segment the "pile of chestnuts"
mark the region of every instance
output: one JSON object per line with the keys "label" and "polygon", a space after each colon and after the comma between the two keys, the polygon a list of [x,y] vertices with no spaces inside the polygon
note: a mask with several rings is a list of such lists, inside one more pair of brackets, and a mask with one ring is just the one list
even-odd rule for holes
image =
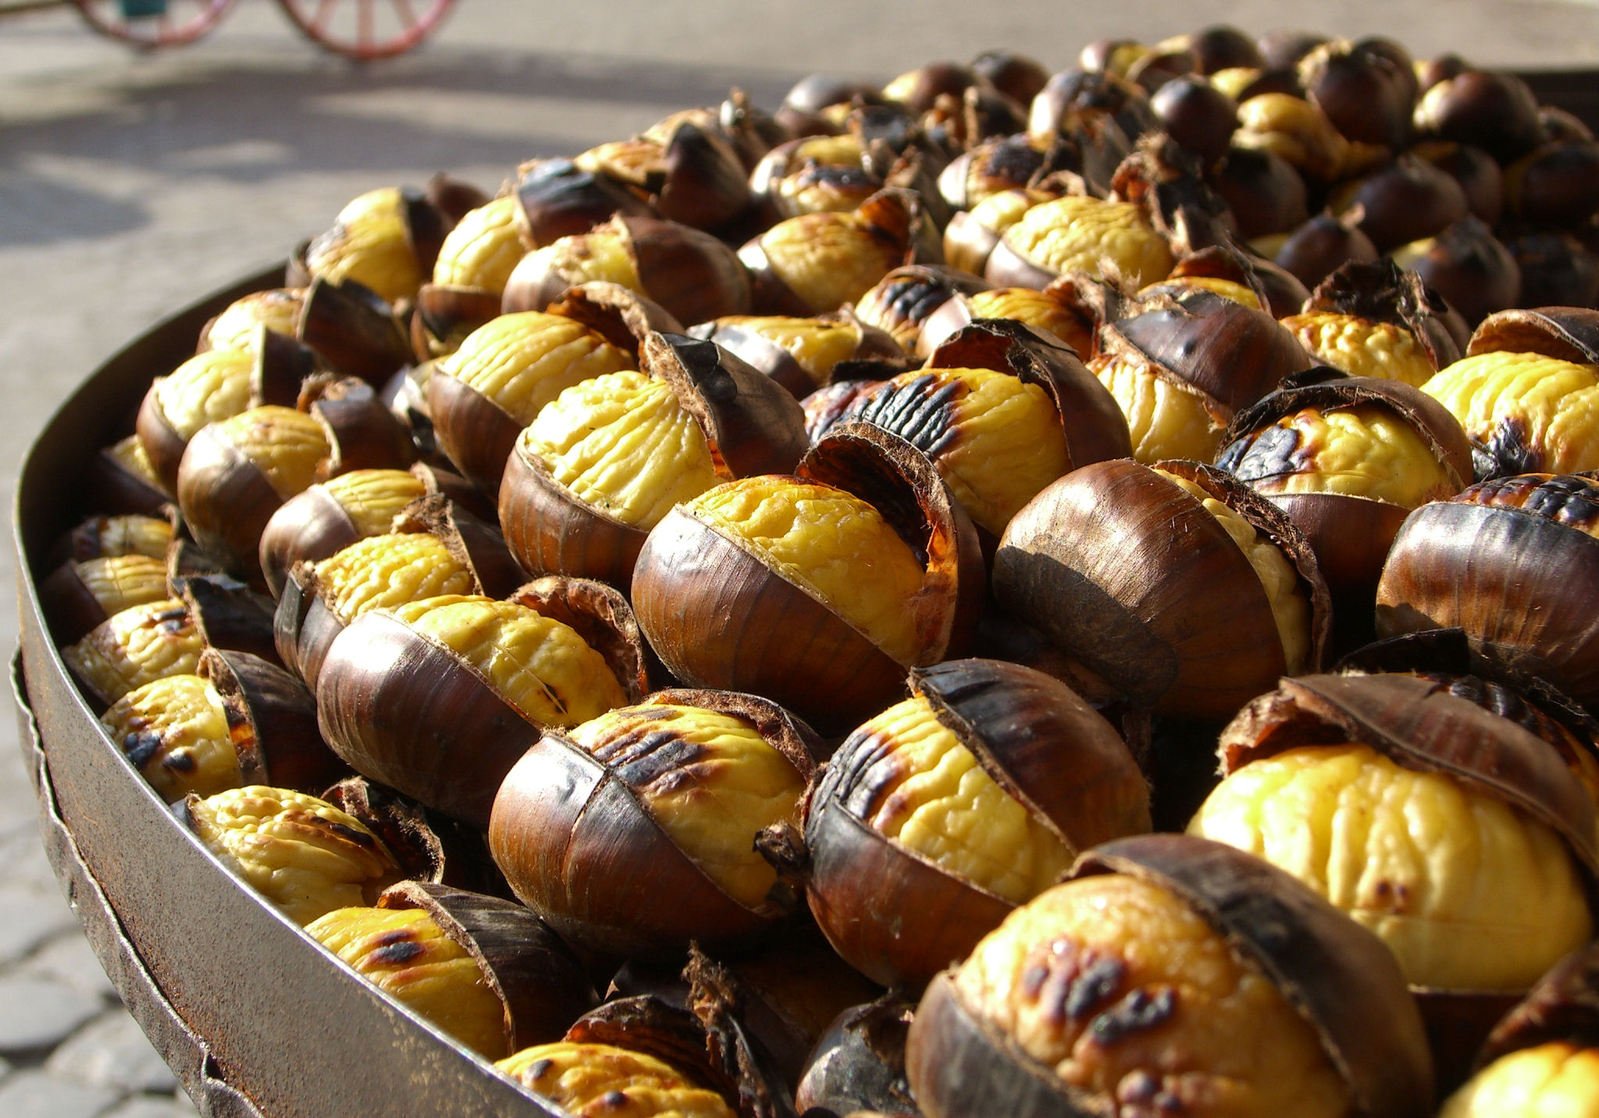
{"label": "pile of chestnuts", "polygon": [[283,284],[229,304],[177,368],[155,370],[132,431],[87,462],[83,516],[38,585],[64,659],[119,750],[226,864],[348,965],[549,1105],[569,1111],[834,1118],[855,1114],[1474,1116],[1542,1105],[1599,1108],[1594,951],[1599,849],[1599,143],[1577,115],[1538,101],[1524,79],[1451,56],[1420,60],[1389,39],[1247,34],[1220,25],[1157,43],[1095,42],[1059,71],[1012,52],[924,66],[881,85],[807,77],[770,113],[739,92],[569,157],[529,159],[493,194],[449,177],[362,193],[292,253]]}

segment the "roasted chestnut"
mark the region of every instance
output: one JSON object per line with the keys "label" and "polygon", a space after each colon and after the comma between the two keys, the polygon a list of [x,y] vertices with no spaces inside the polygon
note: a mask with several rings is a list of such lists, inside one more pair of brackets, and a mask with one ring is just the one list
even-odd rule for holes
{"label": "roasted chestnut", "polygon": [[834,380],[836,371],[860,367],[856,363],[892,363],[905,360],[903,350],[887,331],[865,324],[852,308],[844,307],[833,313],[806,317],[779,315],[757,316],[730,316],[692,327],[689,335],[712,342],[765,374],[801,399]]}
{"label": "roasted chestnut", "polygon": [[757,692],[778,702],[827,734],[841,732],[898,696],[907,667],[948,658],[969,641],[983,597],[983,563],[976,530],[952,499],[930,460],[910,445],[871,424],[837,424],[801,461],[794,475],[761,475],[725,483],[671,510],[647,536],[633,575],[632,592],[640,628],[673,676],[696,687]]}
{"label": "roasted chestnut", "polygon": [[41,606],[58,644],[74,643],[120,610],[168,598],[170,593],[165,559],[138,554],[126,554],[65,561],[41,581],[38,588]]}
{"label": "roasted chestnut", "polygon": [[77,683],[103,708],[138,687],[165,676],[195,673],[204,642],[186,603],[179,597],[168,597],[119,611],[94,628],[80,640],[61,649],[62,657]]}
{"label": "roasted chestnut", "polygon": [[1079,852],[1106,839],[1149,830],[1149,795],[1145,779],[1116,729],[1064,683],[1031,668],[995,660],[956,660],[912,671],[907,684],[912,696],[859,725],[830,758],[805,800],[804,829],[808,863],[805,892],[817,924],[845,961],[881,984],[914,990],[967,952],[1012,909],[1053,883]]}
{"label": "roasted chestnut", "polygon": [[1279,319],[1313,358],[1353,376],[1394,380],[1418,387],[1461,356],[1460,349],[1446,319],[1448,308],[1436,294],[1427,288],[1416,273],[1403,270],[1388,259],[1366,264],[1351,261],[1334,270],[1312,293],[1299,312]]}
{"label": "roasted chestnut", "polygon": [[1284,674],[1313,670],[1323,656],[1329,625],[1327,588],[1308,543],[1282,512],[1231,475],[1195,462],[1162,462],[1151,467],[1123,458],[1080,467],[1045,488],[1008,524],[994,558],[992,582],[996,600],[1014,615],[1034,622],[1061,650],[1085,664],[1128,701],[1157,712],[1190,718],[1224,720]]}
{"label": "roasted chestnut", "polygon": [[1141,208],[1133,203],[1086,196],[1067,196],[1033,205],[1005,230],[984,265],[984,276],[992,285],[1042,287],[1064,273],[1079,271],[1102,274],[1109,268],[1123,283],[1135,289],[1167,275],[1175,262],[1167,240],[1149,223]]}
{"label": "roasted chestnut", "polygon": [[520,436],[506,466],[499,493],[499,520],[512,553],[529,573],[555,573],[602,580],[625,590],[647,533],[673,506],[733,477],[791,470],[808,446],[803,411],[791,392],[715,344],[681,335],[653,333],[643,340],[638,371],[614,372],[579,382],[543,408]]}
{"label": "roasted chestnut", "polygon": [[1222,1106],[1239,1115],[1364,1115],[1397,1118],[1425,1113],[1432,1100],[1432,1069],[1421,1022],[1394,962],[1380,942],[1290,876],[1257,859],[1201,838],[1164,834],[1119,839],[1083,854],[1068,878],[1015,911],[958,966],[937,977],[919,1002],[907,1038],[907,1071],[914,1096],[928,1118],[990,1112],[997,1103],[1013,1115],[1209,1112]]}
{"label": "roasted chestnut", "polygon": [[591,951],[620,958],[669,956],[696,941],[708,946],[745,944],[793,914],[797,900],[758,851],[757,837],[768,828],[798,824],[798,801],[822,747],[812,731],[775,704],[752,695],[709,691],[664,691],[637,705],[623,706],[564,729],[550,728],[509,770],[495,795],[488,831],[491,854],[517,896],[557,930]]}
{"label": "roasted chestnut", "polygon": [[203,797],[190,794],[174,807],[179,818],[237,877],[302,927],[335,909],[369,904],[400,877],[399,867],[380,839],[356,819],[316,796],[270,786],[251,785]]}
{"label": "roasted chestnut", "polygon": [[644,1053],[597,1042],[558,1041],[521,1050],[495,1064],[496,1068],[542,1103],[551,1104],[570,1114],[584,1114],[602,1108],[676,1114],[688,1118],[736,1118],[737,1113],[717,1092],[700,1085],[665,1061]]}

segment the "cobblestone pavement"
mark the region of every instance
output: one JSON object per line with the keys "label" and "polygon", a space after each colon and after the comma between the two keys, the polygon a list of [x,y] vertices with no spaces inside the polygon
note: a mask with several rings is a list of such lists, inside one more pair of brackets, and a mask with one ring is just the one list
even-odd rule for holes
{"label": "cobblestone pavement", "polygon": [[[1451,5],[1444,21],[1436,4],[1333,0],[1298,6],[1253,0],[1061,5],[1051,0],[1010,0],[1005,4],[825,1],[768,8],[705,0],[669,5],[640,0],[560,6],[464,0],[441,34],[416,54],[365,69],[322,54],[303,42],[266,0],[244,0],[215,36],[187,50],[140,56],[91,36],[67,8],[0,17],[0,394],[6,408],[0,482],[10,492],[23,451],[60,399],[103,358],[164,313],[287,254],[294,242],[324,227],[344,201],[369,187],[419,180],[442,168],[492,190],[522,158],[576,152],[597,140],[621,137],[684,105],[714,101],[736,84],[770,107],[796,77],[814,70],[881,80],[930,59],[970,57],[986,47],[1023,50],[1054,68],[1068,65],[1080,44],[1107,35],[1151,40],[1218,21],[1256,30],[1294,26],[1338,34],[1388,33],[1422,56],[1451,49],[1490,65],[1599,66],[1599,11],[1590,0]],[[0,726],[0,1116],[156,1118],[195,1111],[123,1009],[79,932],[40,848],[36,805],[8,719]],[[0,647],[15,647],[15,618],[0,613]],[[14,581],[15,560],[0,552],[0,580]]]}

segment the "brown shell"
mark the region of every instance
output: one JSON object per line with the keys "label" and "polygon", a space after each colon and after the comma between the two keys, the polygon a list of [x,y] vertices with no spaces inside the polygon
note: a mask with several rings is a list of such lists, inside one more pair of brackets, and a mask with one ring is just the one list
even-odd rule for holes
{"label": "brown shell", "polygon": [[531,912],[512,901],[441,884],[405,880],[383,891],[376,907],[388,909],[420,909],[428,913],[449,938],[469,953],[486,983],[504,1007],[504,1054],[509,1054],[534,1045],[560,1040],[573,1022],[599,1001],[580,963],[569,947]]}
{"label": "brown shell", "polygon": [[622,777],[562,733],[551,730],[536,741],[505,775],[488,822],[489,845],[495,860],[518,897],[561,934],[591,950],[618,958],[663,957],[682,950],[692,941],[724,946],[750,940],[786,914],[779,908],[749,909],[731,897],[667,835]]}
{"label": "brown shell", "polygon": [[640,369],[668,382],[705,434],[713,452],[732,477],[788,472],[794,468],[808,448],[803,412],[795,398],[745,362],[711,342],[676,334],[652,333],[645,338],[640,353]]}
{"label": "brown shell", "polygon": [[355,771],[389,786],[442,813],[482,827],[488,824],[490,808],[501,780],[542,731],[523,717],[455,653],[427,640],[393,616],[379,611],[362,615],[346,626],[330,644],[315,685],[319,725],[328,744]]}
{"label": "brown shell", "polygon": [[1401,268],[1388,256],[1372,262],[1348,261],[1337,268],[1316,286],[1302,309],[1347,315],[1406,328],[1427,354],[1435,369],[1442,369],[1463,356],[1448,318],[1449,308],[1435,292],[1431,291],[1414,271]]}
{"label": "brown shell", "polygon": [[[754,553],[677,507],[650,532],[637,562],[632,589],[639,624],[667,668],[680,680],[696,686],[760,693],[791,709],[826,734],[844,731],[900,694],[905,669],[807,591],[775,575]],[[982,601],[982,558],[974,526],[950,499],[931,462],[901,440],[866,424],[845,424],[833,429],[801,462],[797,475],[850,491],[875,506],[926,562],[924,662],[933,662],[955,653],[970,639]]]}
{"label": "brown shell", "polygon": [[[962,957],[1013,908],[1013,904],[873,830],[850,804],[853,797],[866,791],[860,769],[875,754],[872,735],[850,736],[831,759],[807,797],[804,825],[809,865],[807,896],[814,919],[838,952],[854,967],[883,985],[920,988],[945,966]],[[1150,829],[1149,799],[1144,777],[1115,729],[1062,682],[1029,668],[1000,661],[965,659],[912,670],[907,687],[927,700],[937,717],[977,759],[984,771],[1076,851],[1109,838]]]}
{"label": "brown shell", "polygon": [[1500,1057],[1521,1049],[1552,1042],[1567,1042],[1591,1048],[1599,1045],[1599,940],[1572,952],[1550,969],[1493,1028],[1477,1055],[1477,1066],[1484,1066]]}
{"label": "brown shell", "polygon": [[[788,350],[756,329],[732,319],[701,324],[690,331],[691,336],[713,342],[780,384],[796,397],[802,399],[818,387],[810,374]],[[860,340],[853,354],[835,368],[834,379],[849,368],[859,368],[861,363],[880,362],[891,365],[907,361],[904,351],[887,331],[861,321],[853,308],[846,306],[828,315],[814,316],[821,321],[846,321],[855,324],[860,332]]]}
{"label": "brown shell", "polygon": [[424,360],[454,351],[468,334],[501,313],[501,293],[490,288],[424,283],[415,297],[409,332],[415,359]]}
{"label": "brown shell", "polygon": [[1275,388],[1286,375],[1312,366],[1312,361],[1291,333],[1270,315],[1208,291],[1197,291],[1180,302],[1155,307],[1106,325],[1100,333],[1100,346],[1106,350],[1137,353],[1163,374],[1194,387],[1232,412],[1248,406]]}
{"label": "brown shell", "polygon": [[[1190,496],[1149,467],[1122,459],[1086,465],[1051,484],[1013,518],[996,552],[993,575],[994,594],[1002,607],[1037,624],[1067,655],[1080,660],[1138,706],[1151,706],[1158,712],[1204,719],[1227,719],[1247,700],[1272,686],[1286,669],[1281,642],[1258,576],[1222,526]],[[1297,569],[1311,604],[1311,662],[1320,664],[1330,625],[1328,590],[1307,542],[1280,511],[1227,473],[1198,463],[1162,462],[1159,467],[1194,480],[1244,516],[1283,549]]]}
{"label": "brown shell", "polygon": [[904,352],[919,352],[922,332],[932,317],[947,303],[959,301],[961,297],[992,286],[968,272],[943,264],[907,264],[890,270],[855,303],[856,314],[867,324],[888,332]]}
{"label": "brown shell", "polygon": [[359,378],[314,376],[303,383],[296,406],[316,418],[326,430],[332,454],[323,471],[328,476],[365,468],[406,468],[416,460],[416,450],[407,428],[390,409],[375,386]]}
{"label": "brown shell", "polygon": [[317,727],[314,701],[300,680],[279,665],[248,653],[208,648],[200,656],[197,673],[211,682],[224,701],[230,726],[240,723],[248,725],[248,749],[241,749],[240,761],[246,784],[263,783],[316,795],[349,772],[323,741]]}
{"label": "brown shell", "polygon": [[1545,677],[1591,709],[1599,700],[1599,618],[1591,609],[1575,607],[1599,597],[1599,540],[1576,528],[1518,508],[1482,505],[1455,500],[1430,503],[1410,512],[1397,534],[1378,581],[1376,600],[1376,628],[1379,636],[1441,628],[1461,628],[1472,641],[1491,647],[1521,671]]}
{"label": "brown shell", "polygon": [[606,281],[593,281],[568,288],[543,310],[582,323],[614,346],[627,352],[637,354],[644,338],[654,331],[681,333],[684,329],[678,319],[658,303],[619,284]]}
{"label": "brown shell", "polygon": [[556,158],[537,161],[526,169],[516,186],[516,192],[526,224],[535,243],[543,246],[565,236],[581,234],[618,213],[653,214],[649,204],[615,180],[580,168],[570,159]]}
{"label": "brown shell", "polygon": [[586,643],[605,659],[630,702],[638,702],[652,690],[651,679],[658,674],[628,599],[614,587],[596,580],[560,575],[549,575],[533,579],[506,596],[508,600],[525,606],[576,631]]}
{"label": "brown shell", "polygon": [[1478,324],[1466,348],[1468,357],[1491,352],[1529,352],[1580,364],[1599,364],[1599,310],[1583,307],[1541,307],[1543,308],[1502,310],[1487,316]]}
{"label": "brown shell", "polygon": [[233,572],[264,588],[264,578],[256,561],[261,535],[282,500],[258,466],[213,423],[199,430],[185,449],[176,492],[187,530],[202,547],[226,561]]}
{"label": "brown shell", "polygon": [[492,499],[497,493],[504,469],[524,425],[476,388],[437,368],[426,383],[427,406],[439,447],[456,469]]}
{"label": "brown shell", "polygon": [[1365,743],[1404,767],[1447,775],[1512,805],[1561,834],[1591,883],[1599,876],[1599,852],[1595,836],[1595,806],[1555,750],[1532,732],[1424,678],[1406,673],[1308,675],[1281,681],[1278,688],[1248,703],[1220,734],[1218,754],[1225,774],[1253,760],[1304,744],[1346,741]]}
{"label": "brown shell", "polygon": [[553,477],[541,457],[524,453],[519,442],[508,458],[499,489],[499,523],[514,557],[527,572],[539,574],[559,573],[597,579],[625,591],[629,590],[634,566],[648,531],[618,520],[605,509],[580,499]]}
{"label": "brown shell", "polygon": [[320,277],[309,283],[297,326],[298,339],[316,354],[322,366],[338,375],[360,378],[374,385],[381,385],[389,376],[415,359],[407,331],[389,303],[367,288],[355,282],[337,283]]}

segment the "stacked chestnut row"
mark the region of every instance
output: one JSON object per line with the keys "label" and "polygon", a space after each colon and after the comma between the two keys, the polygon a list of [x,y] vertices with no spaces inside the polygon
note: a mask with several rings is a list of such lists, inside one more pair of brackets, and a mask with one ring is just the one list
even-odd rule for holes
{"label": "stacked chestnut row", "polygon": [[[1599,328],[1589,251],[1592,138],[1509,79],[1447,59],[1418,67],[1394,43],[1247,37],[1222,27],[1156,45],[1098,44],[1060,74],[1011,54],[923,68],[879,87],[806,80],[771,117],[739,95],[570,158],[531,161],[494,197],[449,179],[361,195],[294,255],[285,284],[226,307],[185,362],[154,377],[131,434],[90,466],[96,508],[41,588],[67,662],[128,758],[241,876],[357,970],[545,1099],[574,1111],[610,1092],[688,1114],[1204,1113],[1425,1115],[1482,1060],[1526,1046],[1483,1038],[1552,966],[1590,941],[1599,871],[1594,645],[1582,594],[1597,545]],[[1449,1114],[1491,1113],[1499,1085],[1481,1078],[1449,1102]],[[1537,1038],[1588,1052],[1578,1024]],[[1561,1058],[1556,1050],[1512,1066],[1511,1083]],[[1559,998],[1592,997],[1571,961]],[[1599,1084],[1573,1056],[1564,1092]],[[1573,282],[1553,297],[1515,274]]]}

